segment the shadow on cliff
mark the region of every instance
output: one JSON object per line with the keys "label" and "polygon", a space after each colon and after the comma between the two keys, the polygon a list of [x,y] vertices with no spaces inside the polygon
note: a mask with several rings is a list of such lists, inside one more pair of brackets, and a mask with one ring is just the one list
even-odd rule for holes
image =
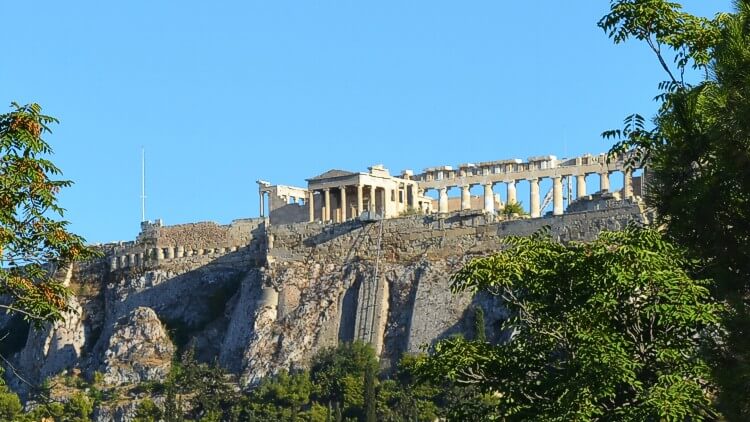
{"label": "shadow on cliff", "polygon": [[[469,305],[465,308],[458,321],[440,333],[429,345],[431,349],[438,341],[449,338],[459,336],[469,339],[475,339],[477,335],[477,324],[479,318],[484,318],[482,322],[484,326],[487,341],[493,344],[497,344],[508,339],[508,333],[502,330],[502,323],[509,318],[509,314],[507,309],[502,303],[502,299],[485,292],[478,292],[473,297]],[[477,311],[478,307],[482,309],[482,314]]]}
{"label": "shadow on cliff", "polygon": [[236,251],[217,257],[208,263],[170,278],[170,271],[163,268],[123,270],[111,274],[113,282],[106,288],[105,308],[106,318],[100,337],[95,340],[94,355],[98,355],[99,359],[108,346],[109,339],[118,321],[138,306],[152,308],[166,327],[179,352],[188,346],[195,347],[196,358],[205,361],[211,360],[219,355],[221,345],[238,292],[243,278],[250,270],[263,266],[262,245],[252,244]]}

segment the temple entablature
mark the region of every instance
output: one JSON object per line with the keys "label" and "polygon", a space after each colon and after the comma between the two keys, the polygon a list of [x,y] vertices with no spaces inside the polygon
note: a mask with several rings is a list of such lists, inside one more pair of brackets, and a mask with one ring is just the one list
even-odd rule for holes
{"label": "temple entablature", "polygon": [[[493,190],[495,185],[505,184],[507,188],[507,202],[518,202],[516,191],[516,182],[529,182],[529,215],[533,218],[540,217],[547,204],[553,203],[553,215],[561,215],[564,210],[563,182],[568,181],[568,192],[572,191],[573,183],[576,188],[576,199],[586,198],[586,175],[597,174],[600,179],[600,191],[608,192],[610,188],[610,173],[619,172],[623,174],[623,186],[620,196],[625,199],[641,195],[641,179],[637,180],[638,192],[634,192],[632,170],[627,168],[622,156],[613,159],[605,154],[594,155],[586,154],[579,157],[560,159],[553,155],[529,157],[526,162],[516,159],[461,164],[456,171],[450,166],[429,167],[420,174],[413,176],[423,191],[434,190],[438,191],[437,212],[442,213],[451,211],[446,191],[454,187],[462,190],[460,210],[472,209],[472,203],[469,191],[472,186],[481,185],[484,190],[484,211],[493,213],[497,211],[496,195]],[[539,184],[543,179],[551,179],[553,183],[552,189],[544,198],[540,197]]]}

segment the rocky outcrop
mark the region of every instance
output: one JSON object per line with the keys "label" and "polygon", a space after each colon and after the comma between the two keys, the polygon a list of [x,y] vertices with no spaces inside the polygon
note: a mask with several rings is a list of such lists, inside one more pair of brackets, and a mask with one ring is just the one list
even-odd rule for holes
{"label": "rocky outcrop", "polygon": [[[508,235],[529,235],[548,225],[551,236],[561,241],[587,241],[603,230],[618,230],[633,222],[644,222],[644,215],[638,203],[610,198],[603,208],[584,207],[582,212],[532,219],[496,221],[493,215],[476,212],[394,218],[379,222],[353,221],[337,224],[307,223],[266,227],[261,221],[252,224],[253,234],[226,232],[232,238],[249,239],[250,244],[220,254],[178,255],[141,266],[113,267],[108,264],[119,251],[144,245],[105,246],[106,255],[100,262],[76,265],[71,279],[81,293],[71,300],[72,311],[64,321],[30,333],[12,362],[32,383],[76,366],[90,379],[95,371],[101,371],[108,386],[126,386],[143,381],[163,379],[169,371],[175,348],[194,348],[197,359],[218,362],[240,378],[245,387],[253,386],[260,378],[283,369],[305,366],[317,351],[342,341],[363,340],[374,345],[384,368],[392,367],[404,352],[420,352],[442,338],[456,334],[473,336],[477,307],[482,307],[488,339],[501,341],[500,323],[509,315],[495,296],[450,293],[450,276],[471,258],[496,252]],[[223,235],[186,225],[172,230],[160,226],[139,237],[157,247],[177,240],[194,243],[192,229],[199,230],[199,238]],[[134,406],[98,409],[98,420],[130,420]],[[16,379],[13,388],[23,387]]]}
{"label": "rocky outcrop", "polygon": [[119,386],[147,381],[154,381],[163,380],[170,370],[175,348],[170,340],[164,327],[154,311],[145,307],[138,307],[118,323],[109,341],[108,347],[104,354],[104,364],[102,369],[104,382],[111,386]]}
{"label": "rocky outcrop", "polygon": [[595,238],[601,230],[618,230],[634,222],[643,222],[643,213],[635,201],[610,202],[610,208],[544,218],[506,221],[495,221],[494,216],[478,212],[462,212],[439,216],[417,216],[389,219],[378,222],[353,221],[332,225],[316,223],[269,227],[268,257],[261,286],[273,287],[278,293],[276,315],[256,309],[251,340],[244,352],[241,381],[250,387],[261,378],[278,370],[304,366],[319,349],[341,341],[362,340],[373,345],[384,367],[393,366],[404,352],[419,353],[440,339],[454,334],[473,335],[475,307],[483,307],[488,336],[499,339],[504,334],[494,331],[507,316],[507,311],[495,298],[467,293],[453,294],[450,290],[450,276],[470,259],[499,251],[504,238],[510,235],[529,235],[548,226],[550,236],[561,241],[586,241]]}
{"label": "rocky outcrop", "polygon": [[[68,304],[69,311],[64,313],[62,319],[54,323],[46,323],[29,331],[24,348],[13,357],[15,371],[10,372],[9,383],[13,389],[24,395],[29,387],[27,383],[40,383],[47,378],[78,365],[85,341],[84,317],[81,306],[76,297],[70,297]],[[69,287],[73,268],[69,267],[59,272],[64,286]],[[20,375],[22,379],[13,375]]]}
{"label": "rocky outcrop", "polygon": [[[137,400],[130,400],[126,402],[119,402],[115,404],[97,406],[92,413],[91,418],[93,422],[128,422],[134,420],[141,401]],[[161,404],[162,400],[158,399],[153,401]]]}

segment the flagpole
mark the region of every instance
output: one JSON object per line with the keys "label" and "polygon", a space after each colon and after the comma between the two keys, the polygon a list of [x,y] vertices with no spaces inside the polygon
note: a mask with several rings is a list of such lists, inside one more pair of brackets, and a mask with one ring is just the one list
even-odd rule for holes
{"label": "flagpole", "polygon": [[142,147],[142,168],[141,177],[142,181],[141,186],[141,200],[142,222],[146,221],[145,214],[145,157],[145,148]]}

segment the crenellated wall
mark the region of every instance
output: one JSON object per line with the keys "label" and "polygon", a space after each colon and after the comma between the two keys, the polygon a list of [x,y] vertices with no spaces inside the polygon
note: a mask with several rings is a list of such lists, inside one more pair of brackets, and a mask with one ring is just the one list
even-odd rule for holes
{"label": "crenellated wall", "polygon": [[221,225],[211,222],[203,222],[168,226],[164,226],[160,220],[153,222],[142,222],[141,231],[135,242],[123,242],[98,246],[106,253],[110,271],[131,268],[155,268],[159,266],[177,263],[185,263],[193,266],[204,265],[212,260],[225,255],[241,251],[251,255],[261,263],[264,259],[265,238],[264,219],[240,219],[226,225]]}

